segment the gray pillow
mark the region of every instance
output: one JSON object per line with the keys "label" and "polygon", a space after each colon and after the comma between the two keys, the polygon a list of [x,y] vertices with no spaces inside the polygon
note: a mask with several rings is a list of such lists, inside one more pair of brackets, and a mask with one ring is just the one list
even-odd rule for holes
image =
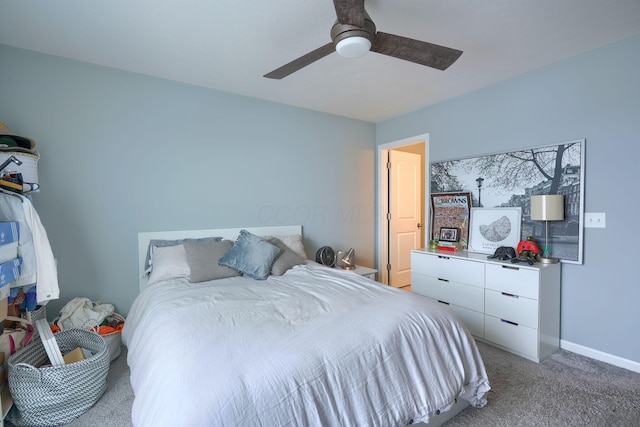
{"label": "gray pillow", "polygon": [[198,242],[190,241],[183,242],[190,270],[190,282],[195,283],[229,277],[239,276],[240,274],[237,270],[218,264],[219,259],[234,245],[230,240],[223,240],[219,241],[202,241]]}
{"label": "gray pillow", "polygon": [[274,237],[267,240],[282,250],[279,256],[276,258],[271,270],[272,275],[280,276],[293,267],[297,265],[304,264],[305,260],[291,249],[287,245],[277,238]]}
{"label": "gray pillow", "polygon": [[174,240],[154,239],[150,240],[149,247],[148,245],[144,268],[144,271],[148,273],[151,269],[151,246],[160,247],[174,246],[182,244],[187,241],[193,242],[208,241],[218,241],[222,240],[222,237],[205,237],[203,238],[189,238]]}
{"label": "gray pillow", "polygon": [[233,246],[223,256],[218,262],[222,265],[227,266],[235,269],[247,276],[259,280],[264,280],[269,276],[271,269],[276,257],[280,254],[281,249],[261,238],[252,234],[245,230],[241,230],[240,234]]}

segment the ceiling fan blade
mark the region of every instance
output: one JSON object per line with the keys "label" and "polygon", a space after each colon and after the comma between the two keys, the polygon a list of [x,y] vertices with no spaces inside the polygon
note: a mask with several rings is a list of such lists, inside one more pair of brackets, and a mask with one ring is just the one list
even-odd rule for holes
{"label": "ceiling fan blade", "polygon": [[300,57],[288,63],[283,66],[264,75],[263,77],[274,79],[281,79],[330,54],[335,51],[335,48],[332,42],[331,42]]}
{"label": "ceiling fan blade", "polygon": [[338,23],[353,25],[362,28],[364,25],[365,17],[364,0],[334,0],[334,5],[336,12]]}
{"label": "ceiling fan blade", "polygon": [[409,61],[441,70],[445,70],[457,60],[463,52],[455,49],[391,34],[381,32],[377,32],[370,51]]}

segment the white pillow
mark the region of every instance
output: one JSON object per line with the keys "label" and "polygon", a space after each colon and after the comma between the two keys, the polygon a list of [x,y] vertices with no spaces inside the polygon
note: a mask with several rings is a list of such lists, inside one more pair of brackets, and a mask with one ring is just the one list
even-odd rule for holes
{"label": "white pillow", "polygon": [[286,246],[305,260],[307,259],[301,235],[299,234],[295,234],[293,235],[282,235],[264,236],[263,239],[267,240],[271,238],[276,238],[282,242]]}
{"label": "white pillow", "polygon": [[165,280],[180,278],[189,278],[190,274],[190,270],[184,246],[181,243],[180,245],[161,247],[152,246],[151,259],[151,265],[152,269],[147,284],[150,285]]}

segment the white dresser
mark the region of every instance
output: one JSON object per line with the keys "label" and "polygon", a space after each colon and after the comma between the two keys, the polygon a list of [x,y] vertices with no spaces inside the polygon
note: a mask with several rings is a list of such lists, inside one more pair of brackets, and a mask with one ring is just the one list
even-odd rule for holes
{"label": "white dresser", "polygon": [[431,249],[412,250],[411,259],[412,280],[411,290],[448,306],[463,322],[475,337],[531,360],[538,362],[559,349],[560,313],[561,264],[517,263],[488,259],[486,254],[463,252],[450,253]]}

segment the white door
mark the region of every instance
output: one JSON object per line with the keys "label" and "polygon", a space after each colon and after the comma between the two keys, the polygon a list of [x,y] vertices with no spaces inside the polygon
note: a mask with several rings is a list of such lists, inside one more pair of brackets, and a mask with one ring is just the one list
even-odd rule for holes
{"label": "white door", "polygon": [[422,185],[421,164],[422,160],[419,154],[390,150],[389,155],[389,257],[390,261],[389,280],[388,284],[394,287],[403,287],[410,284],[411,268],[411,250],[421,247],[421,225],[422,212],[421,199]]}

